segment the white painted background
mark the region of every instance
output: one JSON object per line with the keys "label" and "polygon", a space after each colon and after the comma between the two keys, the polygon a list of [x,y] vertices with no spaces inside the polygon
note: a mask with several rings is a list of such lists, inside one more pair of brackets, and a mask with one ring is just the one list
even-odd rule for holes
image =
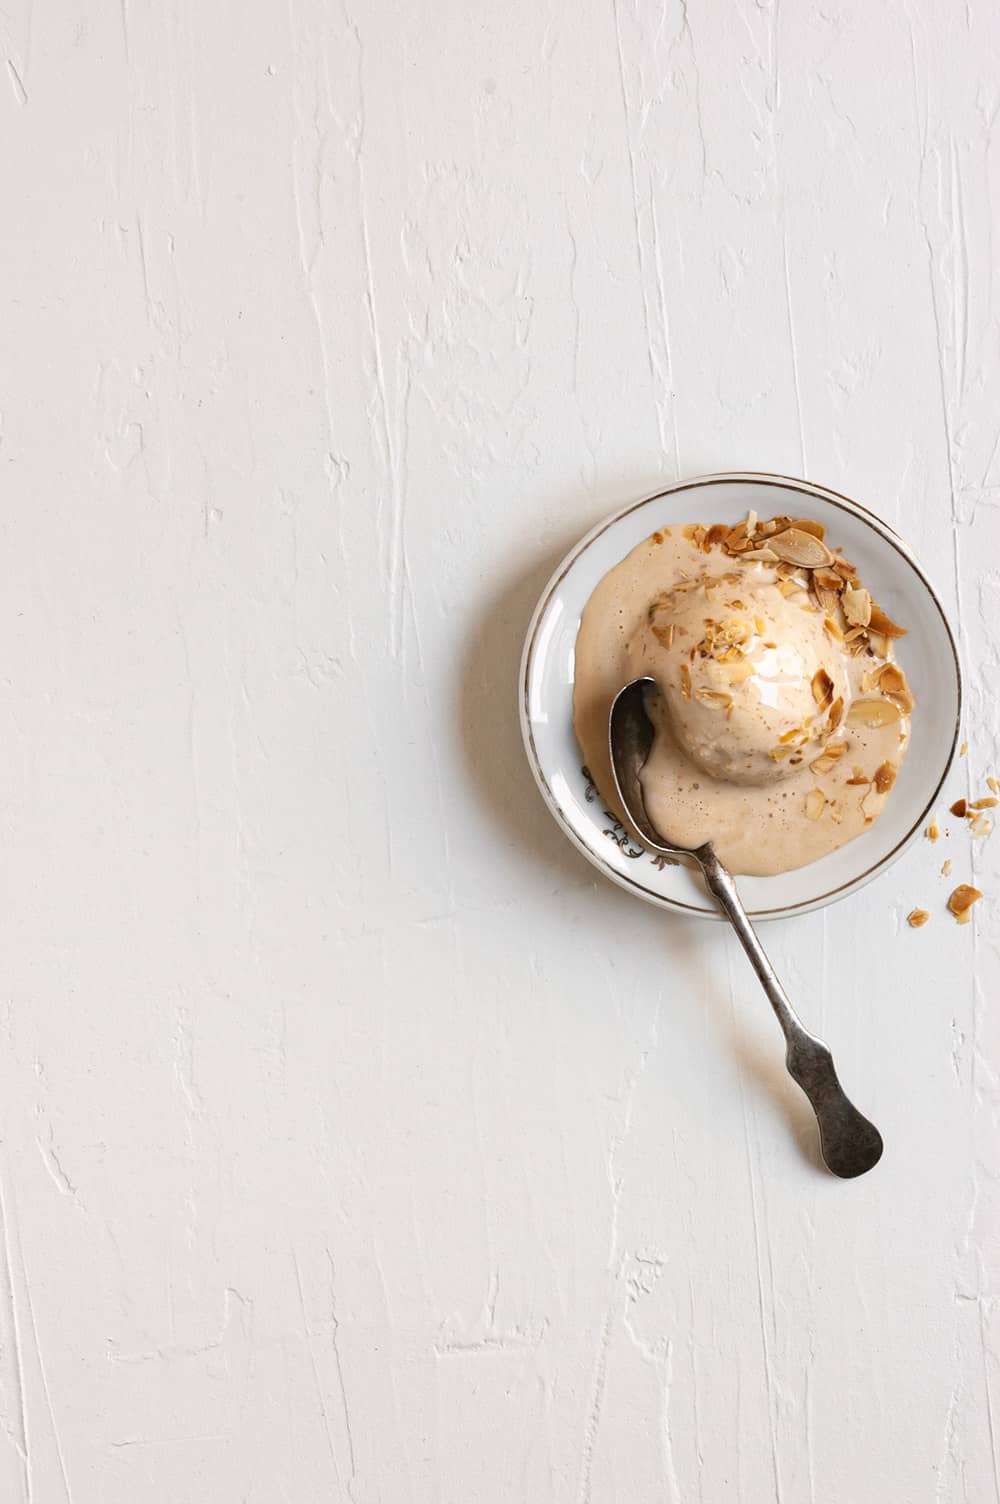
{"label": "white painted background", "polygon": [[[546,817],[518,746],[513,681],[526,617],[554,561],[594,520],[665,479],[723,468],[784,469],[858,496],[904,532],[930,570],[962,633],[972,751],[950,778],[949,799],[998,768],[1000,732],[1000,15],[988,0],[773,1],[354,0],[9,0],[0,16],[2,237],[0,769],[0,1497],[4,1504],[587,1504],[989,1504],[997,1498],[1000,972],[996,949],[999,846],[954,831],[842,906],[767,931],[779,967],[888,1143],[877,1173],[845,1186],[817,1170],[805,1105],[783,1078],[778,1035],[736,949],[720,932],[659,916],[597,878]],[[944,852],[989,892],[973,932],[945,915]],[[915,903],[934,911],[919,935],[902,923]]]}

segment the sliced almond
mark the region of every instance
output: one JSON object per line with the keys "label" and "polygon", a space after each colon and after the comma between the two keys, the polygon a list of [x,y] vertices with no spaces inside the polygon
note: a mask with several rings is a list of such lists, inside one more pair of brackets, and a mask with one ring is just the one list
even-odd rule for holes
{"label": "sliced almond", "polygon": [[681,690],[684,700],[690,700],[691,696],[691,678],[689,665],[685,663],[681,665],[680,674]]}
{"label": "sliced almond", "polygon": [[829,615],[825,615],[823,621],[823,628],[834,641],[843,642],[844,636],[842,629],[833,617]]}
{"label": "sliced almond", "polygon": [[841,557],[837,557],[832,560],[831,567],[846,581],[851,581],[857,574],[857,568]]}
{"label": "sliced almond", "polygon": [[867,823],[872,822],[881,811],[885,802],[885,795],[881,793],[873,783],[861,801],[861,809]]}
{"label": "sliced almond", "polygon": [[838,696],[831,706],[828,715],[828,724],[829,732],[832,733],[839,727],[844,717],[844,702],[842,696]]}
{"label": "sliced almond", "polygon": [[852,643],[866,636],[866,628],[859,626],[855,626],[850,628],[845,632],[844,637],[845,642]]}
{"label": "sliced almond", "polygon": [[721,666],[723,675],[728,683],[735,684],[743,683],[753,675],[755,671],[753,662],[746,658],[742,658],[737,661],[727,662]]}
{"label": "sliced almond", "polygon": [[839,607],[840,598],[837,592],[817,587],[814,582],[812,590],[812,596],[820,610],[827,616],[834,616]]}
{"label": "sliced almond", "polygon": [[952,860],[949,858],[944,861],[941,870],[941,875],[946,876],[950,875],[952,868]]}
{"label": "sliced almond", "polygon": [[778,563],[778,555],[767,546],[747,550],[741,553],[741,559],[745,562],[757,562]]}
{"label": "sliced almond", "polygon": [[781,561],[802,567],[813,568],[831,564],[833,557],[823,541],[812,534],[794,526],[772,536],[769,541],[769,546]]}
{"label": "sliced almond", "polygon": [[826,797],[822,790],[818,788],[814,788],[807,793],[805,801],[805,816],[812,821],[818,820],[822,814],[827,802]]}
{"label": "sliced almond", "polygon": [[799,593],[802,588],[791,577],[777,580],[777,587],[783,596],[787,598]]}
{"label": "sliced almond", "polygon": [[869,624],[871,629],[887,638],[897,638],[907,634],[907,629],[899,626],[873,601],[871,608],[871,612]]}
{"label": "sliced almond", "polygon": [[771,759],[776,762],[789,758],[796,749],[792,744],[777,746],[771,749],[768,754]]}
{"label": "sliced almond", "polygon": [[824,774],[832,770],[847,749],[847,742],[835,743],[831,742],[825,747],[820,755],[810,763],[810,768],[818,774]]}
{"label": "sliced almond", "polygon": [[825,527],[820,523],[813,519],[797,519],[791,524],[795,530],[812,535],[821,541],[825,538],[826,532]]}
{"label": "sliced almond", "polygon": [[838,824],[842,823],[843,815],[841,808],[836,801],[831,801],[828,807],[828,812],[834,823]]}
{"label": "sliced almond", "polygon": [[860,699],[853,702],[847,713],[847,724],[875,728],[889,726],[900,719],[900,711],[898,706],[885,699]]}
{"label": "sliced almond", "polygon": [[1000,794],[1000,783],[994,776],[988,776],[986,780],[988,786],[994,794]]}
{"label": "sliced almond", "polygon": [[716,524],[709,527],[705,535],[703,546],[707,549],[720,544],[728,537],[730,530],[726,524]]}
{"label": "sliced almond", "polygon": [[872,614],[872,598],[868,591],[859,587],[845,589],[842,596],[842,604],[846,620],[853,626],[869,627]]}
{"label": "sliced almond", "polygon": [[985,797],[969,803],[968,808],[971,810],[983,810],[997,807],[1000,803],[1000,799],[993,797]]}
{"label": "sliced almond", "polygon": [[961,745],[959,752],[959,756],[964,758],[967,754],[969,745],[968,741],[964,741]]}
{"label": "sliced almond", "polygon": [[958,818],[965,818],[968,807],[967,802],[964,798],[960,798],[953,803],[950,807],[950,812]]}
{"label": "sliced almond", "polygon": [[985,814],[980,813],[973,818],[970,824],[970,832],[974,839],[980,839],[984,838],[990,834],[993,828],[992,823]]}
{"label": "sliced almond", "polygon": [[936,819],[932,820],[925,830],[925,837],[932,842],[936,842],[939,838],[940,832]]}
{"label": "sliced almond", "polygon": [[844,579],[834,568],[821,566],[814,571],[812,577],[812,583],[816,588],[839,593],[844,589]]}
{"label": "sliced almond", "polygon": [[877,790],[880,794],[885,794],[893,787],[897,777],[898,770],[895,764],[889,761],[884,761],[876,770],[874,777],[874,783]]}
{"label": "sliced almond", "polygon": [[928,911],[920,908],[914,908],[907,917],[907,922],[910,927],[915,928],[920,928],[928,922],[930,915]]}
{"label": "sliced almond", "polygon": [[831,703],[834,686],[833,680],[825,669],[821,667],[814,674],[811,681],[811,688],[813,699],[820,708],[824,709]]}
{"label": "sliced almond", "polygon": [[877,685],[881,692],[898,704],[903,714],[908,714],[914,707],[914,698],[902,669],[896,663],[885,663],[875,674]]}
{"label": "sliced almond", "polygon": [[949,909],[960,923],[968,923],[971,917],[971,907],[983,897],[982,892],[973,886],[966,884],[959,884],[949,897],[947,905]]}
{"label": "sliced almond", "polygon": [[889,638],[878,632],[870,625],[867,631],[868,645],[875,657],[885,658],[889,649]]}
{"label": "sliced almond", "polygon": [[695,693],[697,699],[715,709],[729,709],[733,703],[732,696],[727,693],[704,688],[698,688]]}

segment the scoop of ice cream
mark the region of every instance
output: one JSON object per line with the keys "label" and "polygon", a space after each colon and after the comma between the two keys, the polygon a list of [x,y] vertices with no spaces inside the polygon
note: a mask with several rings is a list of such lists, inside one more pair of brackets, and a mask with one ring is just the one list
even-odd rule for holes
{"label": "scoop of ice cream", "polygon": [[825,744],[842,720],[847,692],[842,646],[803,592],[785,596],[772,572],[754,564],[738,576],[687,582],[662,595],[651,606],[646,624],[628,648],[632,676],[652,675],[661,693],[659,709],[680,747],[697,766],[714,778],[740,784],[764,784],[780,779]]}

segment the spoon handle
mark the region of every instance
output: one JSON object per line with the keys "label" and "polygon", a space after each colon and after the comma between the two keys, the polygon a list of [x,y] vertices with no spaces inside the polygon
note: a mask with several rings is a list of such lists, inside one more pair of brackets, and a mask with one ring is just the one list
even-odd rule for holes
{"label": "spoon handle", "polygon": [[840,1084],[829,1047],[806,1030],[791,1005],[751,923],[737,891],[734,880],[709,841],[695,853],[701,865],[706,884],[729,919],[754,968],[782,1028],[786,1041],[786,1068],[810,1101],[819,1127],[822,1157],[830,1171],[843,1178],[852,1178],[872,1169],[881,1157],[883,1145],[878,1129],[853,1106]]}

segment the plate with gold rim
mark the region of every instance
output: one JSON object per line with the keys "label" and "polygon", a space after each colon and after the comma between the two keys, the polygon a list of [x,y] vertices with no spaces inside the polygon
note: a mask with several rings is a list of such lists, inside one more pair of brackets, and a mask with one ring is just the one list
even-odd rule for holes
{"label": "plate with gold rim", "polygon": [[895,647],[916,699],[910,744],[891,798],[871,828],[818,861],[776,876],[740,876],[738,888],[755,920],[805,913],[850,895],[885,871],[922,833],[952,763],[958,742],[962,699],[961,672],[953,635],[937,593],[912,551],[891,527],[860,503],[813,483],[777,475],[735,471],[680,482],[630,504],[589,531],[560,563],[541,596],[528,629],[521,664],[519,694],[520,721],[528,761],[546,805],[568,838],[605,876],[642,899],[662,907],[709,918],[719,917],[696,874],[685,866],[671,866],[647,851],[609,810],[582,763],[572,721],[575,641],[583,608],[602,577],[657,528],[737,520],[746,514],[810,516],[825,526],[829,543],[841,547],[879,603],[908,630]]}

